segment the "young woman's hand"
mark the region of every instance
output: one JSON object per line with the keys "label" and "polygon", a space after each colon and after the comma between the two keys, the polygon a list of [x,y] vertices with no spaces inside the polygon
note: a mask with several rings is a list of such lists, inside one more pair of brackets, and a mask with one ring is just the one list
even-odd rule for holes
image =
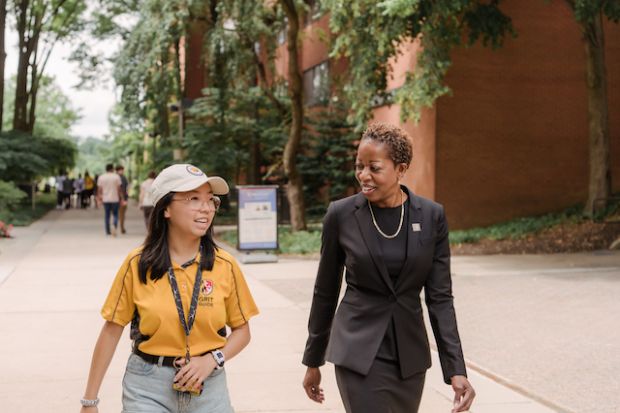
{"label": "young woman's hand", "polygon": [[456,375],[451,378],[451,384],[453,388],[455,395],[453,403],[453,408],[452,413],[468,411],[472,404],[475,396],[475,392],[472,386],[464,375]]}
{"label": "young woman's hand", "polygon": [[204,381],[212,372],[215,369],[216,365],[215,361],[212,355],[209,353],[202,356],[192,357],[188,365],[183,358],[177,362],[177,366],[182,367],[177,373],[174,380],[180,387],[200,389]]}
{"label": "young woman's hand", "polygon": [[324,395],[323,390],[320,386],[321,378],[321,374],[319,368],[315,367],[308,367],[303,381],[303,386],[305,390],[308,397],[312,400],[318,403],[322,403],[325,399]]}
{"label": "young woman's hand", "polygon": [[98,407],[95,406],[91,407],[85,407],[83,406],[80,411],[80,413],[98,413]]}

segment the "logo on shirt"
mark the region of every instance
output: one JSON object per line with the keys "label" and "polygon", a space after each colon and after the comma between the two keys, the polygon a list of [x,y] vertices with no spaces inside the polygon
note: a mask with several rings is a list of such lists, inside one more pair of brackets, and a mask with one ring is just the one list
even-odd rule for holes
{"label": "logo on shirt", "polygon": [[187,172],[195,176],[200,176],[204,175],[202,171],[196,167],[191,165],[188,165],[186,168]]}
{"label": "logo on shirt", "polygon": [[207,296],[211,294],[213,290],[214,286],[214,284],[212,280],[202,280],[201,293],[202,295]]}

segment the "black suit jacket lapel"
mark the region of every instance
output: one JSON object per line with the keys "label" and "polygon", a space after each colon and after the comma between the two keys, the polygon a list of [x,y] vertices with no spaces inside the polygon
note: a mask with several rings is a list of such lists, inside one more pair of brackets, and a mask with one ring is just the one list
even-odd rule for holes
{"label": "black suit jacket lapel", "polygon": [[383,259],[377,233],[372,223],[372,219],[366,198],[361,193],[357,195],[355,217],[363,240],[369,252],[372,259],[382,278],[392,293],[395,292],[393,284],[387,270],[387,268]]}
{"label": "black suit jacket lapel", "polygon": [[409,202],[408,221],[404,224],[405,226],[403,229],[407,231],[407,245],[406,260],[399,274],[397,284],[400,285],[405,279],[408,273],[412,271],[415,261],[414,257],[421,244],[422,230],[424,227],[422,220],[422,214],[420,201],[413,193],[403,186],[403,190],[408,194]]}

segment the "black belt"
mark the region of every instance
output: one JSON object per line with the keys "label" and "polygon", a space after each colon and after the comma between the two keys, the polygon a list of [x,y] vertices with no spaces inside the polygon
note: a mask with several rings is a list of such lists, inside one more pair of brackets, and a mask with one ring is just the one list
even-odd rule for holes
{"label": "black belt", "polygon": [[[162,358],[161,365],[171,367],[175,367],[174,362],[175,360],[185,358],[182,356],[177,357],[173,356],[159,356],[148,354],[143,352],[137,348],[133,348],[133,353],[137,355],[147,362],[153,364],[160,364],[160,360]],[[198,356],[202,356],[210,352],[208,351]]]}
{"label": "black belt", "polygon": [[174,367],[174,361],[179,357],[167,356],[158,356],[145,353],[134,347],[133,353],[137,355],[147,362],[153,364],[160,364],[160,357],[162,360],[161,365],[170,367]]}

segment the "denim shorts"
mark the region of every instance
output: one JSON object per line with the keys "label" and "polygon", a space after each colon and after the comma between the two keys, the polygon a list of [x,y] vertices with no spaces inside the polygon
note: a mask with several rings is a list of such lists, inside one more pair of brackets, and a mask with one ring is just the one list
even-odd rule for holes
{"label": "denim shorts", "polygon": [[122,413],[233,413],[226,382],[225,369],[214,370],[212,374],[205,380],[202,393],[198,396],[191,395],[179,392],[172,388],[173,379],[177,371],[172,367],[158,365],[147,362],[135,354],[131,354],[128,360],[125,374],[123,380]]}

